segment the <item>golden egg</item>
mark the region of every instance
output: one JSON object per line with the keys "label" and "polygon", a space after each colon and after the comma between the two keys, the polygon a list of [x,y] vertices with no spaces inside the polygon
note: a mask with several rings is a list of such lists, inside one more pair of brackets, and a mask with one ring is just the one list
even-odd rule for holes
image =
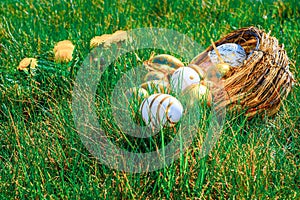
{"label": "golden egg", "polygon": [[157,71],[150,71],[152,72],[148,72],[145,77],[144,80],[144,81],[148,82],[146,81],[161,80],[168,82],[168,78],[164,73]]}
{"label": "golden egg", "polygon": [[218,70],[221,74],[223,76],[228,72],[229,72],[231,68],[229,64],[225,63],[220,63],[216,65],[216,66]]}
{"label": "golden egg", "polygon": [[171,55],[165,54],[160,54],[158,55],[157,55],[150,59],[150,62],[154,63],[167,65],[175,69],[179,68],[184,66],[184,64],[177,58]]}
{"label": "golden egg", "polygon": [[186,105],[189,108],[193,107],[193,106],[198,104],[200,101],[202,104],[204,103],[209,106],[211,106],[212,98],[211,92],[209,91],[208,87],[200,83],[196,83],[191,85],[183,91],[183,98],[185,99]]}

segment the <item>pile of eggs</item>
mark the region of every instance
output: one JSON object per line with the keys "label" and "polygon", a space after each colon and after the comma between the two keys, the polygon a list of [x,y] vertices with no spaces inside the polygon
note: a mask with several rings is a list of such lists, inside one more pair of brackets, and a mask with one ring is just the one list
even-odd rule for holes
{"label": "pile of eggs", "polygon": [[[165,54],[161,54],[153,57],[148,61],[144,62],[145,67],[149,70],[144,79],[145,82],[138,87],[127,90],[127,95],[138,99],[139,107],[139,113],[146,125],[154,129],[155,128],[166,126],[172,127],[178,122],[179,122],[184,112],[184,108],[181,102],[182,98],[189,100],[184,104],[188,109],[200,101],[206,102],[208,106],[210,106],[212,98],[205,75],[205,73],[199,66],[191,64],[186,66],[179,60],[173,56]],[[216,51],[214,50],[210,51],[208,55],[209,55],[212,65],[219,67],[225,66],[230,70],[231,67],[240,67],[246,58],[246,54],[244,50],[240,45],[232,43],[225,43],[225,44],[218,46]],[[229,71],[227,70],[223,70],[218,68],[223,75]],[[180,98],[179,100],[173,96]]]}

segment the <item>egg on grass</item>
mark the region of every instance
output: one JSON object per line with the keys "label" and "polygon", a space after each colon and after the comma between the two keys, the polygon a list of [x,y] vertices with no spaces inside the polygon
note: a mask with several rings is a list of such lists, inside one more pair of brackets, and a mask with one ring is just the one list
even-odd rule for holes
{"label": "egg on grass", "polygon": [[200,78],[197,72],[193,69],[189,67],[181,67],[176,70],[171,77],[171,87],[172,91],[178,94],[179,94],[183,91],[188,87],[193,84],[198,83],[200,82]]}
{"label": "egg on grass", "polygon": [[170,126],[174,126],[177,122],[178,123],[182,116],[183,112],[183,107],[179,100],[178,100],[174,97],[168,94],[164,94],[158,93],[159,94],[154,94],[145,99],[142,103],[140,107],[140,111],[143,121],[147,124],[145,125],[149,126],[154,129],[154,128],[158,128],[162,127],[166,125]]}

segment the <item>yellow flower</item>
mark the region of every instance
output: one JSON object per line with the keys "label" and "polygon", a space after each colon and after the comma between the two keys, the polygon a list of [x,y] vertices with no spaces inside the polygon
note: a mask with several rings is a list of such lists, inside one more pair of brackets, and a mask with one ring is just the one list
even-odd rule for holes
{"label": "yellow flower", "polygon": [[93,38],[92,38],[90,42],[90,46],[91,48],[96,47],[102,45],[104,46],[102,47],[109,47],[114,43],[119,43],[125,41],[130,38],[127,33],[128,32],[121,30],[119,30],[112,34],[104,34],[100,36],[96,36]]}
{"label": "yellow flower", "polygon": [[31,69],[35,69],[37,65],[37,61],[38,63],[37,59],[33,58],[25,58],[21,60],[17,69],[20,70],[28,70],[28,66]]}
{"label": "yellow flower", "polygon": [[63,40],[63,41],[58,42],[55,46],[53,50],[55,56],[54,59],[57,62],[67,62],[71,61],[73,57],[72,56],[73,52],[75,48],[71,41],[67,40]]}
{"label": "yellow flower", "polygon": [[114,43],[119,43],[127,40],[128,39],[128,35],[126,31],[119,30],[117,31],[111,35],[111,37],[106,40],[104,46],[108,47],[109,46]]}
{"label": "yellow flower", "polygon": [[68,49],[64,49],[57,51],[55,54],[55,61],[58,62],[67,62],[71,61],[73,57],[72,56],[73,51],[71,51]]}
{"label": "yellow flower", "polygon": [[113,35],[110,34],[104,34],[100,36],[95,36],[95,37],[91,39],[90,43],[90,47],[93,48],[98,46],[104,44],[107,39]]}

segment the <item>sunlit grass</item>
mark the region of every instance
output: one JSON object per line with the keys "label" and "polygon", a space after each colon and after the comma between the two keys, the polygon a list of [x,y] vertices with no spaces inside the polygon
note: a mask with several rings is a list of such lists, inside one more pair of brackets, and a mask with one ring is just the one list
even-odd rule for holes
{"label": "sunlit grass", "polygon": [[[74,124],[71,107],[72,93],[75,77],[90,49],[90,41],[93,37],[105,34],[111,34],[118,30],[127,30],[148,27],[159,27],[171,29],[185,34],[200,43],[204,48],[210,44],[210,39],[216,40],[233,30],[243,27],[254,25],[269,31],[283,43],[292,63],[290,69],[299,81],[300,44],[300,8],[297,0],[282,1],[240,1],[236,0],[220,1],[140,1],[98,1],[94,0],[84,1],[25,1],[1,0],[0,47],[0,146],[0,199],[30,199],[34,198],[59,199],[117,198],[132,199],[159,198],[174,199],[195,198],[212,199],[225,198],[248,199],[295,199],[300,198],[299,166],[300,94],[298,83],[275,117],[262,119],[258,117],[248,122],[243,115],[229,115],[223,128],[222,134],[213,151],[207,156],[200,159],[200,149],[208,124],[203,120],[198,121],[201,129],[188,150],[171,165],[157,171],[143,174],[133,174],[116,171],[100,163],[83,145]],[[99,86],[99,97],[105,96],[117,82],[118,78],[124,74],[124,62],[129,67],[142,64],[133,53],[121,58]],[[56,43],[63,40],[70,40],[75,46],[72,61],[65,63],[58,63],[54,61],[53,49]],[[131,149],[139,146],[138,142],[107,126],[108,134],[118,145]],[[25,57],[38,59],[38,65],[33,74],[17,70],[20,61]],[[108,102],[100,102],[99,106],[106,115],[111,116]],[[141,60],[149,59],[152,49],[138,52]],[[114,124],[104,118],[101,123],[114,127]],[[207,117],[205,111],[202,117]]]}

